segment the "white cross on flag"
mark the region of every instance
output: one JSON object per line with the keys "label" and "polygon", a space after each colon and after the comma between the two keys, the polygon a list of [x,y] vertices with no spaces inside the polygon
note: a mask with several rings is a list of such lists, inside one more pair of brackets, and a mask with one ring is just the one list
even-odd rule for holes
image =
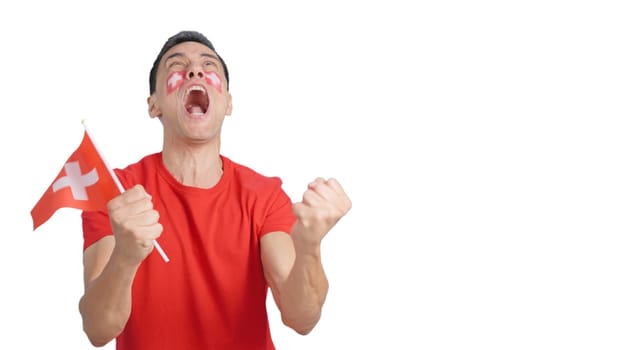
{"label": "white cross on flag", "polygon": [[109,200],[120,194],[120,192],[105,163],[95,147],[86,130],[83,139],[79,147],[69,158],[56,178],[31,211],[33,222],[33,230],[48,220],[58,208],[68,207],[90,211],[95,210],[106,211],[106,206]]}

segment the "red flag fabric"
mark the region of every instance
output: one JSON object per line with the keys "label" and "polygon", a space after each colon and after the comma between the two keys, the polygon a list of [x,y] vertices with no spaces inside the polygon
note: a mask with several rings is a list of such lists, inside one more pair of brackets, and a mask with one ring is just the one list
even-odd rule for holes
{"label": "red flag fabric", "polygon": [[98,152],[87,132],[85,130],[83,139],[77,150],[71,155],[56,178],[31,211],[33,222],[33,230],[48,220],[58,208],[68,207],[90,211],[95,210],[105,210],[108,201],[118,195],[120,191],[110,173],[104,161]]}

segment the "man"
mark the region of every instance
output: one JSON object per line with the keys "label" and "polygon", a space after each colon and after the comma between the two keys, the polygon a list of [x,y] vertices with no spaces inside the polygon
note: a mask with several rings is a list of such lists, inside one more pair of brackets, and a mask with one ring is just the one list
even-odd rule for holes
{"label": "man", "polygon": [[[317,323],[327,294],[328,282],[321,263],[320,244],[323,237],[351,207],[350,200],[336,180],[318,178],[309,184],[301,202],[293,205],[282,189],[280,179],[266,177],[219,154],[221,129],[225,116],[231,114],[232,104],[227,67],[210,42],[201,33],[184,31],[169,38],[155,60],[150,76],[149,116],[160,119],[163,126],[163,147],[161,152],[147,156],[138,162],[116,172],[127,191],[110,201],[106,212],[83,212],[85,292],[79,303],[85,332],[94,346],[103,346],[116,337],[117,349],[274,349],[270,334],[265,302],[268,286],[272,292],[284,323],[301,334],[308,334]],[[155,238],[170,258],[169,264],[152,252]]]}

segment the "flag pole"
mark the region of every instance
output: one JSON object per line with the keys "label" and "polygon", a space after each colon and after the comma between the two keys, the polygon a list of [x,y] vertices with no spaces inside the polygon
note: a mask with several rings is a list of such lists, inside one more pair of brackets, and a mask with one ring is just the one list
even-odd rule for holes
{"label": "flag pole", "polygon": [[[103,161],[109,173],[113,179],[120,193],[124,193],[126,191],[111,167],[110,167],[102,153],[101,153],[97,143],[90,132],[89,128],[88,128],[85,120],[83,118],[82,123],[85,131],[89,136],[96,150]],[[164,261],[164,262],[168,263],[170,260],[166,254],[155,239],[152,242],[154,246]]]}

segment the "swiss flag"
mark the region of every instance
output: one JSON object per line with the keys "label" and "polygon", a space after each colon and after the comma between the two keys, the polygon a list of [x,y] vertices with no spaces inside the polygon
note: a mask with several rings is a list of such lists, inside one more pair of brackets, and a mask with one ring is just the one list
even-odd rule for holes
{"label": "swiss flag", "polygon": [[33,222],[33,230],[48,220],[58,208],[69,207],[88,211],[97,210],[106,210],[107,202],[122,192],[115,182],[106,165],[86,131],[79,147],[68,159],[56,178],[31,211]]}

